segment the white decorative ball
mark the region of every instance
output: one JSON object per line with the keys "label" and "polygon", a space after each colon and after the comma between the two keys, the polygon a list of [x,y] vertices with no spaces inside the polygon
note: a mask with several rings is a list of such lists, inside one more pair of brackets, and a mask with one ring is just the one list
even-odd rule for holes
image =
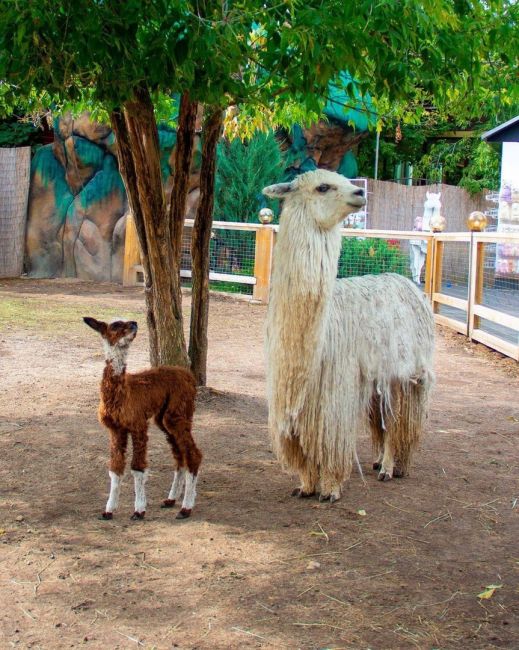
{"label": "white decorative ball", "polygon": [[269,208],[264,208],[260,209],[258,217],[260,222],[263,224],[270,224],[273,220],[274,216],[273,211]]}

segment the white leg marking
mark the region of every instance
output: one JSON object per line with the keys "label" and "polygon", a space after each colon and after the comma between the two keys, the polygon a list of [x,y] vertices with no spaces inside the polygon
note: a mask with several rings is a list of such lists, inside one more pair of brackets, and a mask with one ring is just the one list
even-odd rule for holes
{"label": "white leg marking", "polygon": [[185,490],[184,497],[182,505],[182,509],[187,509],[191,510],[194,506],[196,497],[196,488],[198,477],[198,475],[194,475],[188,472],[185,472]]}
{"label": "white leg marking", "polygon": [[135,470],[131,470],[134,478],[135,498],[135,504],[134,508],[135,512],[140,513],[145,512],[147,503],[145,489],[145,484],[148,479],[149,470],[139,471]]}
{"label": "white leg marking", "polygon": [[109,475],[111,480],[110,494],[108,500],[106,504],[105,512],[110,513],[114,512],[118,508],[119,496],[121,487],[122,477],[111,471],[109,471]]}
{"label": "white leg marking", "polygon": [[172,485],[168,496],[168,500],[176,500],[180,498],[184,486],[186,469],[181,469],[174,472]]}

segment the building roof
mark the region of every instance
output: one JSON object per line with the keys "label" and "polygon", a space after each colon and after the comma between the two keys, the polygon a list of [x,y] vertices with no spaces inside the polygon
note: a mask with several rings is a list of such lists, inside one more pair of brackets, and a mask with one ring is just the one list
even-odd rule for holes
{"label": "building roof", "polygon": [[504,123],[482,134],[481,138],[489,142],[519,142],[519,115]]}

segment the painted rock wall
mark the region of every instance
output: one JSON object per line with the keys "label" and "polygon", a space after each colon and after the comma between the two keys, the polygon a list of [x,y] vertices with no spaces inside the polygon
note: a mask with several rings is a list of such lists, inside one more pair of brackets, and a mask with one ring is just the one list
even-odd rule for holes
{"label": "painted rock wall", "polygon": [[39,148],[32,162],[26,245],[30,276],[39,277],[65,276],[97,281],[108,280],[120,281],[122,274],[122,260],[124,252],[124,228],[127,203],[124,187],[118,171],[114,148],[114,138],[109,128],[89,121],[88,116],[84,115],[74,121],[71,117],[60,118],[55,126],[55,143]]}
{"label": "painted rock wall", "polygon": [[[114,136],[110,128],[91,121],[87,113],[73,119],[70,115],[56,119],[54,143],[39,148],[32,161],[26,242],[26,254],[29,274],[34,277],[76,277],[87,281],[122,281],[127,201],[124,186],[117,167]],[[356,176],[356,163],[351,149],[363,135],[341,124],[320,122],[309,129],[293,128],[288,146],[291,150],[292,170],[295,174],[319,167],[336,170],[349,177]],[[159,128],[161,163],[166,199],[169,200],[172,184],[172,172],[176,132],[167,128]],[[201,153],[200,133],[201,115],[197,119],[197,133],[189,183],[185,218],[194,218],[199,200],[199,172]]]}

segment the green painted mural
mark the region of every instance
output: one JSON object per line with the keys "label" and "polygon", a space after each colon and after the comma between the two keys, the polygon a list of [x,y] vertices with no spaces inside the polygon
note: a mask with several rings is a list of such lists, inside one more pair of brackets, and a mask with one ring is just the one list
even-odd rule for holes
{"label": "green painted mural", "polygon": [[[54,142],[38,149],[32,161],[26,246],[29,274],[34,277],[73,277],[94,281],[121,281],[122,277],[127,201],[123,183],[118,171],[113,133],[109,127],[92,121],[87,113],[76,118],[66,115],[55,120]],[[321,121],[307,129],[294,126],[284,143],[290,147],[292,164],[290,170],[294,175],[319,167],[338,171],[349,177],[357,176],[357,168],[353,149],[367,131],[366,117],[359,111],[345,109],[347,98],[344,91],[330,86],[330,99],[325,110],[328,121]],[[159,132],[162,171],[166,198],[171,192],[173,154],[177,135],[172,128],[160,127]],[[194,218],[199,198],[200,130],[201,116],[199,117],[185,218]]]}
{"label": "green painted mural", "polygon": [[55,143],[39,148],[32,161],[27,234],[27,254],[31,275],[37,277],[76,277],[88,280],[120,280],[122,276],[122,257],[124,250],[124,226],[127,203],[124,187],[117,168],[113,134],[108,127],[91,122],[86,114],[77,119],[68,116],[59,118],[55,123]]}

